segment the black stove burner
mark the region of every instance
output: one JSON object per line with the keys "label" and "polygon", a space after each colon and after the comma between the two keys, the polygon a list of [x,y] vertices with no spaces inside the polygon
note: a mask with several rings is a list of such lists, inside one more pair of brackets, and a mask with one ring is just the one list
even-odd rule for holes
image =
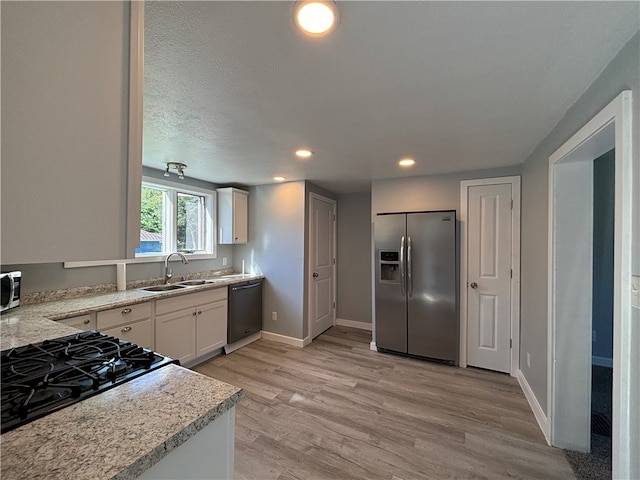
{"label": "black stove burner", "polygon": [[11,349],[0,352],[1,376],[1,429],[3,433],[43,416],[168,364],[178,362],[126,341],[94,331],[88,331],[35,344]]}

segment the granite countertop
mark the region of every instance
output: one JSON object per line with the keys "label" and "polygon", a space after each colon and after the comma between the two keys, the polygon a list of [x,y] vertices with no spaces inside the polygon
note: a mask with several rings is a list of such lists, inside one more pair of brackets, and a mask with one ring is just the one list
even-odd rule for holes
{"label": "granite countertop", "polygon": [[0,318],[0,350],[37,342],[47,339],[73,334],[76,330],[67,326],[50,322],[50,320],[60,320],[89,313],[166,298],[219,288],[249,280],[265,278],[261,275],[240,274],[213,279],[211,283],[162,292],[149,292],[139,289],[112,292],[21,306],[14,310],[4,313]]}
{"label": "granite countertop", "polygon": [[[3,434],[0,438],[2,463],[0,473],[3,480],[28,478],[50,480],[76,478],[107,479],[134,479],[156,463],[171,450],[179,446],[237,403],[245,395],[242,389],[175,365],[168,365]],[[263,276],[247,275],[243,277],[223,279],[210,284],[166,292],[152,293],[139,290],[130,290],[23,306],[2,315],[0,322],[0,350],[76,333],[77,329],[52,321],[97,311],[216,288]]]}

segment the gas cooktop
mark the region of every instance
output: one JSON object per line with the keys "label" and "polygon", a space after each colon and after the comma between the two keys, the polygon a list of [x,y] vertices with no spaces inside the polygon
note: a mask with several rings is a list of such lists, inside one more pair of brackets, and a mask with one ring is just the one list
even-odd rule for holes
{"label": "gas cooktop", "polygon": [[4,433],[41,417],[166,365],[179,362],[132,343],[94,331],[87,331],[76,334],[10,349],[0,352],[1,392],[1,432]]}

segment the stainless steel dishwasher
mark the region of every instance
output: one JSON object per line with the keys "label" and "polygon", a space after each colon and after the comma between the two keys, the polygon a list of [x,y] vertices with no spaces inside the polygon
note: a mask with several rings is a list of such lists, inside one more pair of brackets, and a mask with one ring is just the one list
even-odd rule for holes
{"label": "stainless steel dishwasher", "polygon": [[228,305],[228,344],[232,344],[252,334],[260,331],[262,327],[262,279],[251,280],[229,286]]}

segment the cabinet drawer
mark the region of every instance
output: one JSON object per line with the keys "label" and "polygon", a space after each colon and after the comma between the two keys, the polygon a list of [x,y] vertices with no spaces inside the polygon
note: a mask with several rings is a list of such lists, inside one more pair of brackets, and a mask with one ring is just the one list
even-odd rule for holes
{"label": "cabinet drawer", "polygon": [[155,349],[154,341],[153,324],[151,319],[148,319],[129,323],[117,327],[105,330],[101,330],[101,333],[119,338],[122,340],[134,343],[152,350]]}
{"label": "cabinet drawer", "polygon": [[222,287],[201,292],[177,296],[175,297],[158,300],[156,302],[156,315],[160,315],[185,309],[194,307],[200,305],[221,300],[226,300],[227,296],[227,287]]}
{"label": "cabinet drawer", "polygon": [[95,328],[92,319],[91,314],[87,314],[56,321],[59,323],[69,326],[82,330],[91,330]]}
{"label": "cabinet drawer", "polygon": [[110,310],[98,312],[97,315],[97,329],[101,331],[119,325],[132,322],[143,319],[150,318],[152,314],[152,307],[150,302],[139,304],[131,305]]}

